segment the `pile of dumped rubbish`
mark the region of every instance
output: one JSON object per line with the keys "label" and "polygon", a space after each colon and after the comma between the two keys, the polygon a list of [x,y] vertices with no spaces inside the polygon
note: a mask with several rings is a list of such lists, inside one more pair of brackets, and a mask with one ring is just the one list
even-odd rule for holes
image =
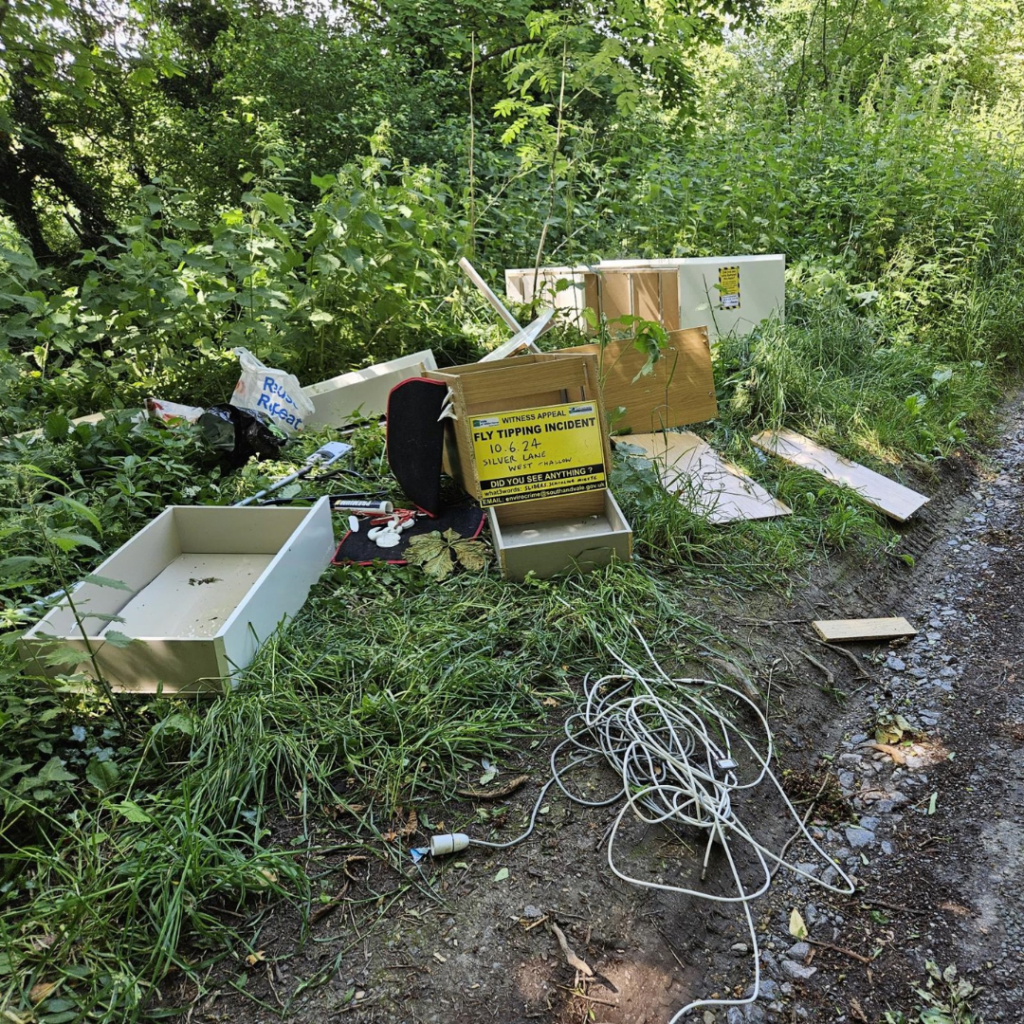
{"label": "pile of dumped rubbish", "polygon": [[[204,409],[152,397],[138,417],[196,425],[229,471],[254,460],[286,458],[293,440],[312,430],[338,433],[290,473],[234,506],[170,506],[110,556],[86,580],[40,604],[46,615],[20,638],[22,656],[33,673],[51,672],[46,654],[56,645],[81,651],[81,669],[121,692],[223,692],[252,661],[264,641],[297,613],[329,565],[421,563],[440,579],[457,564],[483,566],[479,541],[486,528],[500,571],[511,581],[590,569],[632,557],[632,530],[610,487],[614,450],[651,468],[663,489],[698,508],[714,525],[790,515],[789,507],[687,428],[717,417],[712,346],[721,333],[751,330],[768,317],[784,315],[782,256],[656,261],[506,271],[506,293],[523,303],[552,300],[524,329],[467,261],[463,268],[514,335],[477,363],[440,368],[429,349],[304,387],[295,377],[238,348],[240,379],[229,402]],[[749,902],[764,891],[780,858],[749,834],[731,803],[734,794],[767,780],[788,804],[771,771],[772,739],[765,720],[746,696],[706,680],[670,679],[649,653],[655,672],[649,677],[629,664],[586,689],[585,709],[566,723],[568,762],[556,766],[535,804],[529,830],[551,784],[576,800],[563,777],[580,765],[606,761],[623,780],[621,817],[629,809],[646,821],[674,821],[705,830],[708,856],[713,842],[725,849],[756,948]],[[902,523],[928,499],[791,431],[777,429],[750,438],[760,450],[856,491],[865,502]],[[353,423],[385,422],[388,466],[405,499],[401,508],[357,472],[350,460]],[[813,625],[826,643],[913,635],[903,618],[820,621]],[[568,322],[622,325],[621,336],[544,353],[537,344],[557,313]],[[765,871],[761,888],[745,887],[729,853],[729,839],[749,845]],[[729,720],[713,699],[716,686],[751,713],[762,739]],[[411,856],[442,856],[482,841],[444,833]],[[314,498],[289,485],[315,472],[318,483],[337,477],[353,488]],[[660,323],[664,342],[653,347],[635,344],[637,324]]]}

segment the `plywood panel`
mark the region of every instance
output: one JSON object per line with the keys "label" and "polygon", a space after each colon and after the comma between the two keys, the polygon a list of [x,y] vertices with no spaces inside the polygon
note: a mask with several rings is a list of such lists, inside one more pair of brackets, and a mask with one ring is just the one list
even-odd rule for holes
{"label": "plywood panel", "polygon": [[591,354],[600,358],[599,373],[603,379],[602,391],[606,410],[624,409],[625,413],[613,419],[612,429],[616,431],[652,432],[711,419],[718,414],[708,335],[704,327],[669,333],[667,347],[649,375],[636,378],[647,358],[635,349],[630,341],[610,342],[602,351],[599,345],[592,344],[561,350],[568,353]]}
{"label": "plywood panel", "polygon": [[566,365],[557,360],[550,363],[528,366],[521,369],[510,368],[491,374],[477,374],[463,378],[463,391],[467,408],[483,406],[485,410],[538,407],[546,403],[537,399],[542,396],[565,391],[568,397],[563,401],[577,401],[584,397],[587,380],[582,366]]}
{"label": "plywood panel", "polygon": [[871,640],[888,640],[916,635],[916,631],[904,617],[853,619],[835,620],[821,620],[812,622],[812,626],[821,638],[828,642],[845,642]]}
{"label": "plywood panel", "polygon": [[610,272],[602,275],[600,282],[600,307],[601,311],[607,319],[612,320],[624,316],[632,315],[632,296],[631,275],[627,273],[620,273]]}
{"label": "plywood panel", "polygon": [[697,506],[705,511],[712,523],[762,519],[791,514],[791,510],[738,468],[726,462],[700,438],[691,433],[630,434],[622,439],[625,443],[637,446],[655,463],[663,486],[670,492],[692,497]]}
{"label": "plywood panel", "polygon": [[680,322],[679,287],[678,272],[659,272],[661,296],[661,322],[665,329],[670,332],[678,330],[683,326]]}
{"label": "plywood panel", "polygon": [[657,272],[631,274],[633,285],[633,315],[661,324],[662,316],[660,290],[660,277]]}
{"label": "plywood panel", "polygon": [[764,431],[751,439],[756,446],[795,465],[816,471],[833,483],[845,485],[856,491],[866,503],[899,521],[905,521],[930,499],[861,465],[845,458],[793,431]]}
{"label": "plywood panel", "polygon": [[598,274],[594,273],[586,273],[584,276],[584,294],[585,308],[592,310],[595,315],[599,315],[601,310],[600,291],[600,279]]}

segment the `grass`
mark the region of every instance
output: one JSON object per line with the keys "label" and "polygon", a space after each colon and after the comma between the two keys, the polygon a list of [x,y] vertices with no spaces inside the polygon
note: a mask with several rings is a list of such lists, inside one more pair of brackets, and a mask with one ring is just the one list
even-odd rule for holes
{"label": "grass", "polygon": [[[446,793],[484,757],[499,758],[529,735],[546,733],[547,700],[566,701],[579,674],[608,666],[607,647],[643,657],[631,629],[634,623],[655,643],[684,657],[714,648],[716,632],[685,613],[686,588],[634,566],[619,565],[587,576],[509,585],[495,575],[457,576],[437,587],[415,570],[340,569],[322,583],[289,633],[268,643],[238,689],[216,700],[130,700],[132,726],[120,746],[117,777],[104,790],[79,777],[51,805],[0,788],[11,810],[0,836],[5,852],[0,869],[0,1009],[25,1016],[45,984],[60,983],[35,1010],[43,1022],[86,1011],[101,1020],[133,1020],[154,1003],[153,984],[172,970],[193,978],[215,960],[249,949],[266,902],[285,897],[308,907],[311,897],[310,859],[339,836],[331,812],[340,805],[365,805],[340,833],[346,843],[372,843],[386,828],[399,804]],[[54,702],[42,742],[75,768],[74,725],[103,720],[102,706],[68,713]]]}

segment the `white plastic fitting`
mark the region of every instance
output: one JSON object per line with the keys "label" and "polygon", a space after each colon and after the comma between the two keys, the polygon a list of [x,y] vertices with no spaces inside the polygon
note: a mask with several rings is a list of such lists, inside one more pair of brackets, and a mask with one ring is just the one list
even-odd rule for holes
{"label": "white plastic fitting", "polygon": [[430,852],[432,856],[442,856],[461,851],[467,848],[470,842],[468,835],[461,833],[452,833],[432,836],[430,842]]}

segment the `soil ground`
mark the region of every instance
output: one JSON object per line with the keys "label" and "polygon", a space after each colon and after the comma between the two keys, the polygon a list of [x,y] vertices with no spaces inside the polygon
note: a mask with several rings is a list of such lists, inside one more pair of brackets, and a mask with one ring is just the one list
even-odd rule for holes
{"label": "soil ground", "polygon": [[[934,498],[902,531],[917,564],[825,565],[790,594],[699,597],[687,612],[714,622],[730,642],[738,670],[766,695],[787,789],[830,857],[856,878],[856,895],[843,897],[781,869],[768,893],[752,904],[761,953],[762,982],[758,1000],[744,1007],[698,1009],[691,1018],[707,1023],[879,1021],[949,1004],[956,982],[928,981],[928,961],[970,981],[961,998],[980,1021],[1024,1020],[1024,592],[1024,395],[1006,405],[1002,440],[979,462],[962,457],[928,487]],[[476,848],[413,866],[405,853],[366,860],[344,844],[319,862],[325,893],[305,934],[297,910],[283,905],[263,909],[256,960],[210,977],[187,1014],[188,1021],[380,1022],[665,1024],[690,999],[742,997],[751,991],[754,961],[741,909],[625,883],[608,870],[605,837],[617,808],[583,809],[551,791],[530,840],[502,852]],[[421,821],[484,837],[493,828],[502,838],[517,835],[547,774],[546,747],[538,745],[502,768],[492,787],[528,771],[532,780],[502,802],[473,800],[420,811]],[[703,846],[696,837],[630,821],[616,847],[624,866],[641,877],[677,885],[698,883]],[[909,642],[826,647],[815,638],[810,619],[904,615],[920,629]],[[779,801],[763,790],[739,810],[740,816],[765,845],[779,850],[794,830]],[[715,849],[704,888],[723,895],[732,887],[724,856]],[[836,873],[805,844],[795,843],[788,855],[828,881]],[[552,926],[595,974],[590,979],[568,963]],[[806,924],[806,942],[790,934],[794,909]],[[610,785],[611,777],[595,767],[582,784]],[[425,828],[402,846],[427,842]]]}

